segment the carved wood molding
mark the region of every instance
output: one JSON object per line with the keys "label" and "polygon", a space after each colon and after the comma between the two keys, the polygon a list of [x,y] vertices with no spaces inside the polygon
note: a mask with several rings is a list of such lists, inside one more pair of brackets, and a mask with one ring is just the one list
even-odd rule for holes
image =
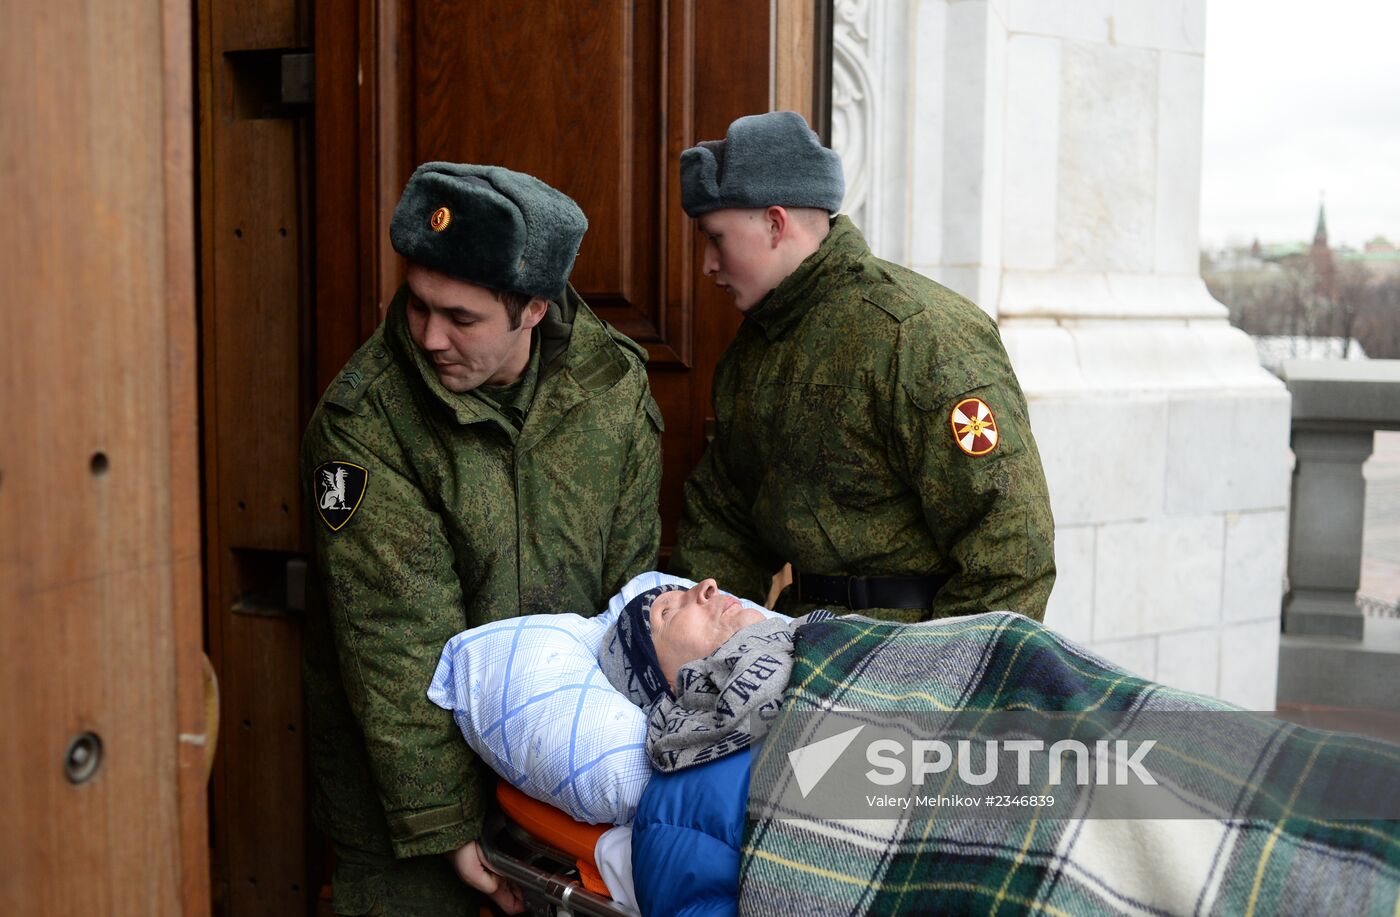
{"label": "carved wood molding", "polygon": [[819,5],[813,0],[771,0],[774,31],[772,105],[773,110],[791,110],[802,114],[815,129],[819,129],[813,72],[819,52],[815,44]]}
{"label": "carved wood molding", "polygon": [[[652,156],[656,187],[646,188],[636,182],[622,192],[633,200],[632,218],[622,226],[624,261],[639,256],[654,258],[654,269],[646,273],[647,285],[625,284],[618,290],[580,290],[595,312],[647,349],[652,367],[690,368],[693,357],[693,274],[694,228],[681,208],[679,190],[679,155],[694,142],[695,34],[695,0],[665,0],[655,6],[655,76],[660,87],[650,110],[624,106],[624,136],[634,124],[658,124],[659,141],[651,151],[631,150],[632,155]],[[635,32],[629,32],[625,60],[636,61],[640,55]],[[637,238],[637,231],[653,220],[656,231],[652,239]],[[626,73],[629,81],[646,78],[645,67],[635,65]],[[639,273],[625,268],[619,272],[624,281],[631,280]],[[632,171],[624,168],[619,170],[630,179]],[[630,93],[632,105],[636,105],[637,93]],[[639,4],[628,4],[635,11]]]}

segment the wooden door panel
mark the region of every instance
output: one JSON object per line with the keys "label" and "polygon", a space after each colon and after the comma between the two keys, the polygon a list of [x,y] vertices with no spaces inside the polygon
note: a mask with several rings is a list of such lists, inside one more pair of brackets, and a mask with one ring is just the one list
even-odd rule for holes
{"label": "wooden door panel", "polygon": [[421,2],[416,5],[411,94],[414,116],[411,161],[445,160],[499,164],[534,175],[574,197],[590,221],[571,280],[596,312],[628,334],[649,345],[658,364],[688,363],[687,287],[678,288],[676,315],[667,316],[667,297],[662,282],[676,253],[685,250],[691,228],[675,218],[666,181],[668,130],[684,141],[685,120],[667,118],[668,86],[687,77],[692,23],[659,3],[610,1],[596,4]]}
{"label": "wooden door panel", "polygon": [[[0,144],[6,155],[0,189],[8,213],[0,228],[0,270],[7,304],[0,311],[0,700],[0,908],[11,914],[201,914],[207,909],[200,657],[193,219],[194,180],[190,138],[190,11],[184,4],[149,0],[117,6],[58,0],[47,4],[10,4],[0,36]],[[101,741],[101,752],[73,752],[70,742],[87,732]]]}

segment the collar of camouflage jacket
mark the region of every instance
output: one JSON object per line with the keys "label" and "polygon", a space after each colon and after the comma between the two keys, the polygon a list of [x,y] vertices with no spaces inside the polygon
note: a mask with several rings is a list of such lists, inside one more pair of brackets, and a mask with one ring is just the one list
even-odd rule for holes
{"label": "collar of camouflage jacket", "polygon": [[541,336],[532,334],[529,360],[521,376],[514,382],[504,386],[492,386],[484,384],[476,390],[477,396],[487,402],[506,418],[518,429],[522,427],[535,394],[541,362]]}
{"label": "collar of camouflage jacket", "polygon": [[547,314],[535,330],[540,336],[540,364],[533,398],[523,426],[518,430],[489,402],[472,393],[458,394],[445,389],[428,359],[411,340],[406,319],[407,284],[401,285],[385,317],[385,336],[401,361],[416,368],[414,374],[429,395],[463,425],[486,421],[496,422],[513,440],[519,435],[527,441],[517,444],[522,449],[544,437],[571,407],[614,384],[625,374],[626,364],[600,319],[596,318],[573,288],[567,287],[561,303],[551,302]]}
{"label": "collar of camouflage jacket", "polygon": [[869,254],[869,248],[861,232],[848,217],[841,215],[833,219],[830,231],[817,251],[808,257],[754,308],[745,317],[759,326],[769,341],[776,340],[802,319],[821,297],[821,289],[829,272],[860,267],[863,258]]}

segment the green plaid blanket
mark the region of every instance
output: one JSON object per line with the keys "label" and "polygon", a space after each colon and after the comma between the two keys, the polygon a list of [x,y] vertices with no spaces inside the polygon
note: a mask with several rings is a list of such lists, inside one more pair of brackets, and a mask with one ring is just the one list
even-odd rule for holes
{"label": "green plaid blanket", "polygon": [[[741,914],[957,913],[1144,914],[1355,914],[1400,916],[1400,821],[1326,819],[1293,814],[1294,802],[1358,780],[1394,802],[1400,749],[1385,743],[1311,730],[1241,713],[1246,725],[1237,741],[1200,735],[1200,754],[1191,754],[1189,738],[1159,758],[1164,781],[1194,793],[1204,785],[1231,787],[1235,802],[1220,818],[1096,819],[1028,811],[1023,817],[992,819],[959,816],[867,818],[804,817],[776,801],[782,792],[752,791],[739,873]],[[1229,705],[1137,678],[1027,618],[1006,612],[913,625],[890,624],[848,615],[799,630],[795,666],[780,718],[755,758],[754,787],[764,772],[791,783],[785,751],[801,745],[814,720],[848,711],[1028,711],[1111,712],[1132,717],[1157,712],[1234,711]],[[1351,770],[1339,771],[1334,749],[1346,748]],[[1276,811],[1279,818],[1258,818],[1260,810]],[[1354,769],[1359,748],[1365,767]],[[1239,731],[1241,719],[1223,718]]]}

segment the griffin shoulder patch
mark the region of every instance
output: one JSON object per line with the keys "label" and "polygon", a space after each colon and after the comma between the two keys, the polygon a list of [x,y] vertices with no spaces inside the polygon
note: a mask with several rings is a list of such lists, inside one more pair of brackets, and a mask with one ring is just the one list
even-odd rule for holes
{"label": "griffin shoulder patch", "polygon": [[365,493],[369,472],[361,466],[343,461],[332,461],[320,465],[315,472],[315,487],[318,513],[328,528],[334,532],[343,528],[355,513]]}

